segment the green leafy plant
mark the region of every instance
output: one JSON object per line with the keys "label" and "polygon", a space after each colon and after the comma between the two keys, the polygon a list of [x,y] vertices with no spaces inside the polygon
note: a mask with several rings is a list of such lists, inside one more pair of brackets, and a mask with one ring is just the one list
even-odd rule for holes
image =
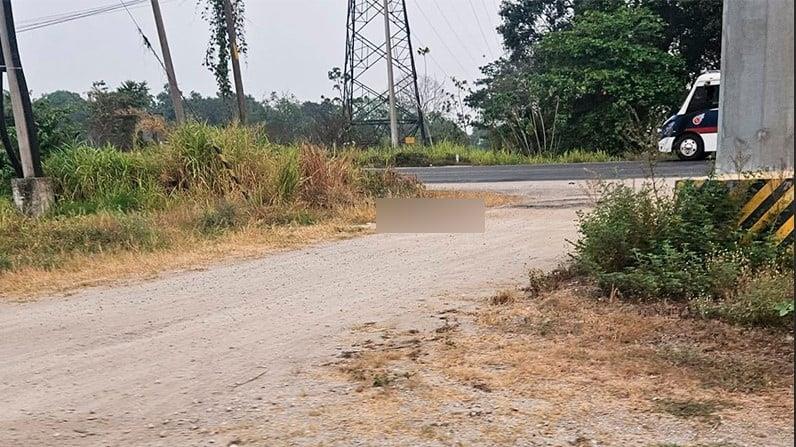
{"label": "green leafy plant", "polygon": [[778,311],[780,317],[787,317],[794,314],[794,300],[789,300],[781,302],[775,306],[775,310]]}
{"label": "green leafy plant", "polygon": [[216,79],[220,96],[229,98],[232,94],[232,87],[229,72],[229,65],[231,58],[229,42],[229,37],[227,33],[226,22],[225,2],[230,1],[232,5],[236,34],[236,40],[239,52],[244,55],[247,51],[247,45],[245,35],[245,4],[243,0],[234,1],[230,0],[199,0],[198,4],[203,8],[202,17],[210,26],[211,35],[205,57],[204,65],[212,72]]}
{"label": "green leafy plant", "polygon": [[579,225],[581,236],[575,247],[575,267],[593,279],[605,293],[618,293],[627,298],[686,300],[694,312],[705,317],[717,317],[736,323],[756,325],[780,325],[790,313],[788,302],[792,307],[793,285],[792,248],[778,246],[764,235],[755,236],[737,228],[736,220],[743,198],[723,182],[709,180],[703,184],[685,183],[671,197],[657,194],[657,189],[647,186],[637,191],[624,185],[608,185],[595,209],[580,216]]}

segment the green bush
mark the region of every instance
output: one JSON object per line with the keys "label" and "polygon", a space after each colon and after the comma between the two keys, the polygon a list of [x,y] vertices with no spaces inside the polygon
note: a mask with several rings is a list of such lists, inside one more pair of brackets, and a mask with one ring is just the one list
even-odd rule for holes
{"label": "green bush", "polygon": [[737,228],[737,217],[744,198],[721,181],[708,181],[703,184],[687,183],[676,190],[673,196],[660,195],[654,188],[647,186],[637,191],[624,185],[609,185],[594,210],[579,217],[580,240],[575,244],[574,256],[577,269],[596,280],[597,285],[607,293],[617,291],[626,298],[692,300],[700,314],[720,317],[732,321],[753,324],[769,324],[780,319],[779,310],[792,298],[793,284],[786,281],[786,277],[792,274],[792,244],[782,248],[765,236],[751,235]]}

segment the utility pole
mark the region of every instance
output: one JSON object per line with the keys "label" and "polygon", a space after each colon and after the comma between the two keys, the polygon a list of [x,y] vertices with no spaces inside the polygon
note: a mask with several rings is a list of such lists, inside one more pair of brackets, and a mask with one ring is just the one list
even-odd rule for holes
{"label": "utility pole", "polygon": [[33,120],[31,102],[19,55],[10,0],[2,0],[2,8],[0,8],[0,39],[5,63],[5,67],[8,77],[10,94],[23,174],[24,178],[42,177],[42,172],[37,137]]}
{"label": "utility pole", "polygon": [[398,121],[396,107],[396,97],[395,90],[392,48],[392,35],[390,27],[391,21],[389,4],[391,0],[384,0],[385,35],[386,37],[385,49],[386,53],[388,89],[389,95],[389,114],[390,120],[391,142],[393,148],[399,147]]}
{"label": "utility pole", "polygon": [[238,105],[239,119],[241,124],[246,124],[246,107],[245,96],[241,71],[240,67],[239,52],[236,36],[236,30],[234,10],[230,0],[224,0],[225,19],[229,43],[232,66]]}
{"label": "utility pole", "polygon": [[12,180],[12,193],[15,204],[25,213],[35,216],[39,216],[47,212],[54,202],[52,187],[48,179],[44,178],[40,159],[37,134],[33,117],[31,101],[22,66],[17,43],[11,0],[2,0],[0,7],[0,44],[9,81],[9,87],[20,155],[23,178]]}
{"label": "utility pole", "polygon": [[151,0],[153,11],[158,33],[165,67],[169,84],[170,95],[174,110],[177,124],[181,124],[185,122],[185,112],[182,100],[182,95],[179,89],[175,72],[172,58],[167,38],[160,7],[159,0]]}

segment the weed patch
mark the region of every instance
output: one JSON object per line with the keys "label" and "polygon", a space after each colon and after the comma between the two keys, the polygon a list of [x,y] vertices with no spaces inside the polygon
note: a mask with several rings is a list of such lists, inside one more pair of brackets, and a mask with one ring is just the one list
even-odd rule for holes
{"label": "weed patch", "polygon": [[490,150],[458,145],[444,142],[430,147],[411,149],[374,148],[352,151],[353,156],[359,165],[367,167],[413,167],[436,166],[465,165],[509,165],[602,162],[616,161],[622,158],[600,151],[574,150],[559,153],[531,155],[527,155],[516,152],[501,150]]}
{"label": "weed patch", "polygon": [[222,201],[204,210],[198,221],[197,226],[199,230],[202,234],[211,236],[219,234],[236,227],[239,223],[241,218],[237,209],[231,202]]}

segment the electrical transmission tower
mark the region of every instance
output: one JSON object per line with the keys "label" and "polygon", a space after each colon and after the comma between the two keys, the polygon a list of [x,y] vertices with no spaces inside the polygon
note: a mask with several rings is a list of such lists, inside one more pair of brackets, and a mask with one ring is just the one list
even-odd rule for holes
{"label": "electrical transmission tower", "polygon": [[[419,138],[424,145],[428,140],[419,91],[417,73],[405,0],[348,0],[347,40],[343,96],[346,118],[352,127],[368,126],[377,128],[380,133],[389,128],[394,146],[410,137]],[[385,69],[388,76],[385,84]]]}

